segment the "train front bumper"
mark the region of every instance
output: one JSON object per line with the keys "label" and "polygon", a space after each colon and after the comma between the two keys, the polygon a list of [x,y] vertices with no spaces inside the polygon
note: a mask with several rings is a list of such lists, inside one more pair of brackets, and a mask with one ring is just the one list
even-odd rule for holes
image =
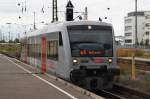
{"label": "train front bumper", "polygon": [[91,90],[96,89],[110,88],[112,87],[112,83],[114,79],[114,77],[119,75],[120,73],[120,69],[118,68],[103,68],[99,69],[77,69],[72,71],[70,77],[71,81],[76,84],[80,86],[82,86],[86,88],[87,89],[93,89]]}

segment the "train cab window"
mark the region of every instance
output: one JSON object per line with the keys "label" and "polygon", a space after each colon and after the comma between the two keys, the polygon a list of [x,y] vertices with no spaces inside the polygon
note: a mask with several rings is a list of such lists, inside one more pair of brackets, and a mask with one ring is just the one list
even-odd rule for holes
{"label": "train cab window", "polygon": [[63,46],[62,35],[60,31],[59,34],[59,46]]}
{"label": "train cab window", "polygon": [[69,35],[71,50],[72,57],[112,57],[113,55],[113,39],[112,28],[109,26],[100,26],[92,25],[94,26],[80,25],[82,26],[78,25],[80,26],[69,26],[67,27]]}

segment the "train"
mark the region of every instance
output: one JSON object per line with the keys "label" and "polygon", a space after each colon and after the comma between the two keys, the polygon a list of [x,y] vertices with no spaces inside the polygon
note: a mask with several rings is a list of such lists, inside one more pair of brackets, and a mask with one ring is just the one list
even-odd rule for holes
{"label": "train", "polygon": [[71,82],[89,90],[110,89],[114,86],[113,85],[115,78],[119,75],[120,71],[117,65],[116,60],[116,52],[115,47],[114,32],[113,27],[111,24],[103,22],[97,21],[67,21],[65,22],[57,22],[51,23],[45,27],[43,29],[28,33],[23,37],[21,39],[21,52],[20,59],[26,63],[30,64],[39,68],[43,71],[50,73],[63,79]]}

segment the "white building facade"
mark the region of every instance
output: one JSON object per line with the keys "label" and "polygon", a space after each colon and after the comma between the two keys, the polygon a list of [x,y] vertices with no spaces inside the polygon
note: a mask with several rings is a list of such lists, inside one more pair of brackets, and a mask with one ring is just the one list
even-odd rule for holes
{"label": "white building facade", "polygon": [[150,11],[146,11],[145,14],[145,26],[144,31],[145,33],[144,34],[143,41],[144,45],[150,45]]}
{"label": "white building facade", "polygon": [[[148,36],[150,33],[148,33],[149,30],[150,32],[150,19],[146,18],[149,16],[150,18],[150,11],[138,11],[137,14],[137,33],[138,43],[141,44],[150,43],[150,42],[147,41],[150,41],[150,38]],[[135,33],[136,29],[135,31],[135,14],[137,13],[133,12],[130,12],[124,19],[124,26],[125,24],[124,30],[124,34],[125,38],[124,43],[126,45],[134,45],[135,43],[136,36]],[[146,39],[148,38],[149,40]],[[149,24],[149,26],[147,25]]]}

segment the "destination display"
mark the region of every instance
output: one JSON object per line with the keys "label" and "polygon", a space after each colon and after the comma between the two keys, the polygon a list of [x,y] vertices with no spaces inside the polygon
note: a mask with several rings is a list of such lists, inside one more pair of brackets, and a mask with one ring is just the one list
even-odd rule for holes
{"label": "destination display", "polygon": [[105,51],[103,50],[96,51],[94,50],[80,50],[80,55],[104,55],[105,53]]}

